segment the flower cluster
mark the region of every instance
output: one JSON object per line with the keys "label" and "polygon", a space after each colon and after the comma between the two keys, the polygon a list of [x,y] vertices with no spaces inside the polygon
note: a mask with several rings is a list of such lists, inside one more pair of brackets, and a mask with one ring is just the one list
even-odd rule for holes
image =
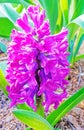
{"label": "flower cluster", "polygon": [[[12,41],[9,47],[8,48],[8,62],[7,75],[6,77],[10,84],[11,85],[6,87],[9,93],[9,97],[11,100],[11,106],[18,104],[24,103],[25,102],[35,110],[36,110],[35,99],[36,96],[44,95],[45,99],[42,104],[45,106],[45,110],[48,111],[50,105],[54,104],[54,108],[56,108],[62,100],[62,99],[66,97],[67,93],[66,92],[66,87],[65,87],[68,82],[67,83],[66,76],[68,75],[69,71],[69,64],[67,58],[68,54],[67,50],[68,46],[67,38],[66,37],[68,33],[67,29],[63,29],[59,34],[51,35],[50,36],[50,32],[49,21],[45,19],[45,12],[43,9],[41,12],[39,6],[30,6],[27,11],[28,12],[23,15],[23,17],[17,20],[17,24],[20,28],[18,32],[15,28],[12,32],[11,37]],[[31,21],[27,21],[30,20],[31,18]]]}

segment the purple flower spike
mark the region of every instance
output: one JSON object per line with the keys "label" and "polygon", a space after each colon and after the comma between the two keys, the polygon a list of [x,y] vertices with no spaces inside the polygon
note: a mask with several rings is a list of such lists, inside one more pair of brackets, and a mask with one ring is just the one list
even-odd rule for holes
{"label": "purple flower spike", "polygon": [[[45,99],[42,104],[45,106],[45,110],[48,111],[50,106],[50,105],[54,105],[54,108],[57,108],[62,99],[66,97],[67,94],[65,89],[68,82],[67,82],[66,78],[69,73],[69,64],[67,58],[69,54],[67,51],[68,45],[67,39],[66,37],[68,33],[67,29],[63,29],[59,34],[51,35],[50,34],[49,20],[45,20],[45,12],[44,10],[40,11],[40,7],[38,6],[30,6],[27,11],[28,12],[23,15],[23,17],[18,19],[17,22],[18,26],[19,26],[21,31],[13,30],[11,36],[12,41],[9,47],[8,48],[8,64],[7,73],[6,77],[10,84],[10,86],[7,86],[7,90],[9,93],[9,97],[11,100],[11,106],[22,103],[26,103],[35,110],[36,110],[35,99],[36,96],[39,96],[44,95],[44,99]],[[33,24],[33,26],[32,27],[29,21],[29,17],[30,17]]]}

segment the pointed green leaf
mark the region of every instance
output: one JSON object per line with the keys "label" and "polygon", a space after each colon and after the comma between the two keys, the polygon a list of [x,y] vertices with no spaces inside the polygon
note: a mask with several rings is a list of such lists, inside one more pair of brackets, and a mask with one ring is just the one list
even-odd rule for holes
{"label": "pointed green leaf", "polygon": [[71,40],[69,43],[69,47],[68,51],[70,52],[70,56],[69,54],[68,59],[69,63],[71,63],[73,56],[74,42],[75,44],[74,40]]}
{"label": "pointed green leaf", "polygon": [[74,23],[71,23],[66,26],[69,32],[68,35],[68,40],[70,43],[70,40],[73,40],[75,35],[76,35],[77,31],[79,27],[78,25]]}
{"label": "pointed green leaf", "polygon": [[70,21],[74,13],[79,2],[78,1],[80,0],[76,1],[78,0],[71,0],[69,11],[69,21]]}
{"label": "pointed green leaf", "polygon": [[6,5],[8,4],[1,4],[0,6],[0,10],[4,15],[6,17],[13,23],[15,24],[16,20],[20,17],[19,13],[17,13],[11,5],[12,4],[8,5],[10,4]]}
{"label": "pointed green leaf", "polygon": [[[77,8],[80,6],[81,0],[70,0],[69,4],[70,5],[69,10],[69,23],[71,21],[72,17],[76,12]],[[81,15],[81,10],[78,15],[78,12],[77,15],[74,19]],[[82,14],[83,14],[83,13],[82,12]],[[68,0],[68,1],[69,1],[69,0]]]}
{"label": "pointed green leaf", "polygon": [[0,70],[0,91],[1,89],[4,93],[4,94],[8,95],[8,93],[6,89],[6,86],[10,85],[9,84],[4,76],[4,75],[1,69]]}
{"label": "pointed green leaf", "polygon": [[47,120],[52,126],[56,125],[58,121],[62,118],[64,118],[62,117],[66,114],[74,107],[83,100],[84,100],[84,87],[83,87],[76,92],[76,93],[71,96],[66,100],[55,110],[47,116]]}
{"label": "pointed green leaf", "polygon": [[19,0],[22,5],[26,8],[29,6],[29,2],[28,4],[25,0]]}
{"label": "pointed green leaf", "polygon": [[[11,32],[13,28],[15,28],[14,24],[7,18],[3,17],[0,17],[0,36],[5,37],[10,37]],[[6,49],[6,48],[5,47],[5,49]]]}
{"label": "pointed green leaf", "polygon": [[68,21],[68,0],[60,0],[60,3],[63,16],[63,26],[67,25]]}
{"label": "pointed green leaf", "polygon": [[0,0],[0,3],[12,3],[17,4],[21,4],[25,7],[28,7],[29,4],[33,4],[35,3],[31,0]]}
{"label": "pointed green leaf", "polygon": [[80,16],[73,20],[72,22],[75,23],[80,26],[80,27],[84,29],[84,14]]}
{"label": "pointed green leaf", "polygon": [[84,38],[84,30],[81,28],[80,27],[79,33],[77,37],[77,38],[74,49],[74,59],[76,55],[77,55],[80,48],[83,42]]}
{"label": "pointed green leaf", "polygon": [[62,30],[63,24],[63,16],[60,5],[60,1],[58,1],[58,17],[59,15],[58,19],[57,17],[56,28],[55,32],[57,33],[60,32],[61,28]]}
{"label": "pointed green leaf", "polygon": [[82,0],[74,0],[75,2],[75,10],[77,8],[81,1]]}
{"label": "pointed green leaf", "polygon": [[54,130],[52,126],[43,118],[39,115],[34,112],[29,111],[25,110],[20,110],[16,109],[18,110],[14,110],[14,112],[13,112],[16,117],[25,124],[29,126],[29,127],[34,129],[35,130]]}
{"label": "pointed green leaf", "polygon": [[35,5],[34,0],[23,0],[30,4]]}
{"label": "pointed green leaf", "polygon": [[57,19],[58,17],[58,0],[39,0],[39,1],[43,7],[46,11],[47,17],[49,19],[51,31],[52,34],[56,32],[55,31],[56,27],[55,29]]}
{"label": "pointed green leaf", "polygon": [[84,13],[84,5],[83,7],[84,3],[84,0],[80,0],[78,1],[76,0],[76,4],[77,2],[76,7],[76,8],[73,15],[71,19],[72,20],[76,18]]}

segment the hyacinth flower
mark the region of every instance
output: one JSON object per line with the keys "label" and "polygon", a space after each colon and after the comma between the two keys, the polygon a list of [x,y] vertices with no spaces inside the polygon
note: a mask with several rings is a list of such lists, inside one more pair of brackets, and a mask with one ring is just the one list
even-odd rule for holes
{"label": "hyacinth flower", "polygon": [[[15,30],[15,28],[12,32],[11,37],[11,42],[8,48],[8,64],[7,73],[6,77],[10,84],[10,86],[7,86],[7,90],[9,94],[9,98],[11,99],[11,106],[18,105],[16,104],[26,103],[36,111],[36,107],[35,98],[38,97],[42,98],[42,94],[44,96],[42,104],[45,108],[45,111],[48,111],[50,106],[53,105],[55,109],[57,108],[59,104],[67,95],[66,88],[67,82],[66,78],[69,73],[69,64],[67,58],[69,54],[67,51],[68,45],[67,36],[68,32],[64,27],[60,33],[52,35],[50,34],[50,30],[49,21],[45,19],[46,17],[45,12],[44,10],[40,11],[40,7],[38,6],[29,6],[28,11],[22,15],[24,16],[18,19],[16,24],[18,25],[19,29],[19,31]],[[30,17],[32,22],[30,25],[29,18]]]}

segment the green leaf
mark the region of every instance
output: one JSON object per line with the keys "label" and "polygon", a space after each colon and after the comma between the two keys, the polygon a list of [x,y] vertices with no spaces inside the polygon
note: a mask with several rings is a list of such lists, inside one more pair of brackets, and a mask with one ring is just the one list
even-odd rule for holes
{"label": "green leaf", "polygon": [[84,59],[84,54],[81,54],[75,57],[75,61],[80,61],[78,60]]}
{"label": "green leaf", "polygon": [[21,13],[24,8],[22,4],[20,4],[16,7],[16,11],[19,13]]}
{"label": "green leaf", "polygon": [[28,4],[25,0],[19,0],[22,5],[26,8],[29,6],[29,2]]}
{"label": "green leaf", "polygon": [[[7,18],[3,17],[0,17],[0,36],[5,37],[10,37],[11,32],[14,27],[15,29],[15,27],[11,21]],[[5,49],[6,49],[6,48],[5,47]]]}
{"label": "green leaf", "polygon": [[0,0],[0,3],[18,3],[16,4],[20,3],[19,0]]}
{"label": "green leaf", "polygon": [[24,130],[33,130],[31,128],[27,128]]}
{"label": "green leaf", "polygon": [[8,95],[8,93],[6,89],[6,86],[10,85],[9,84],[4,76],[4,75],[1,69],[0,70],[0,91],[1,89],[4,93],[4,94]]}
{"label": "green leaf", "polygon": [[59,15],[58,19],[57,17],[56,28],[55,32],[57,33],[60,32],[61,28],[62,30],[63,24],[63,16],[60,5],[60,1],[58,1],[58,17]]}
{"label": "green leaf", "polygon": [[73,57],[73,55],[74,43],[75,43],[74,40],[71,40],[69,43],[69,47],[68,51],[70,52],[70,56],[69,54],[68,59],[68,60],[70,64]]}
{"label": "green leaf", "polygon": [[23,0],[30,4],[35,5],[34,0]]}
{"label": "green leaf", "polygon": [[43,7],[46,11],[47,17],[49,19],[51,31],[51,34],[55,33],[55,31],[56,27],[55,29],[57,19],[58,17],[58,0],[39,0],[39,1]]}
{"label": "green leaf", "polygon": [[77,55],[81,45],[82,45],[84,38],[84,30],[80,28],[79,33],[77,37],[77,38],[74,49],[74,57]]}
{"label": "green leaf", "polygon": [[72,0],[68,0],[68,9],[70,9],[70,7]]}
{"label": "green leaf", "polygon": [[81,1],[82,0],[74,0],[75,2],[75,10],[77,8]]}
{"label": "green leaf", "polygon": [[68,21],[68,0],[60,0],[60,3],[63,16],[63,26],[67,25]]}
{"label": "green leaf", "polygon": [[69,42],[74,39],[74,37],[76,34],[79,27],[78,25],[74,23],[71,23],[66,26],[69,32],[68,35],[68,40]]}
{"label": "green leaf", "polygon": [[83,87],[76,92],[76,93],[71,96],[66,100],[55,110],[47,116],[47,120],[52,126],[56,125],[59,120],[64,117],[65,113],[66,114],[74,107],[83,100],[84,100],[84,87]]}
{"label": "green leaf", "polygon": [[0,3],[12,3],[17,4],[21,4],[25,7],[27,8],[29,4],[34,4],[34,2],[30,0],[0,0]]}
{"label": "green leaf", "polygon": [[18,109],[22,109],[30,111],[32,111],[34,110],[25,103],[23,104],[18,104],[17,107]]}
{"label": "green leaf", "polygon": [[48,120],[46,120],[39,115],[34,112],[29,111],[25,110],[20,110],[16,109],[18,110],[14,110],[14,112],[13,112],[16,117],[25,124],[29,126],[29,127],[34,129],[35,130],[54,130],[52,126],[46,121]]}
{"label": "green leaf", "polygon": [[71,22],[75,23],[84,29],[84,15],[82,15],[78,17]]}
{"label": "green leaf", "polygon": [[7,47],[4,43],[0,42],[0,48],[5,54],[7,51]]}
{"label": "green leaf", "polygon": [[83,7],[84,3],[84,0],[77,0],[79,1],[76,0],[76,8],[73,15],[71,19],[72,20],[76,18],[84,13],[84,5]]}
{"label": "green leaf", "polygon": [[[69,57],[70,61],[72,65],[71,66],[75,65],[74,64],[76,55],[77,55],[81,45],[82,45],[84,38],[84,31],[81,27],[80,29],[80,26],[74,23],[69,23],[71,24],[67,25],[67,27],[69,31],[68,39],[69,43],[69,50],[72,50],[70,51],[71,53]],[[71,43],[72,45],[72,40],[73,42],[73,48],[70,47],[72,47]],[[74,37],[76,40],[74,42]],[[78,31],[77,32],[77,30],[78,30]],[[76,37],[77,38],[75,38],[75,37]]]}
{"label": "green leaf", "polygon": [[[77,4],[79,0],[78,1],[76,0],[70,0],[71,2],[70,1],[69,13],[69,23],[71,19],[77,6]],[[76,1],[77,1],[77,2],[76,3]]]}
{"label": "green leaf", "polygon": [[54,130],[62,130],[58,128],[57,128]]}
{"label": "green leaf", "polygon": [[11,5],[3,4],[0,5],[0,10],[4,15],[6,17],[13,23],[15,24],[16,21],[20,16],[14,9]]}

